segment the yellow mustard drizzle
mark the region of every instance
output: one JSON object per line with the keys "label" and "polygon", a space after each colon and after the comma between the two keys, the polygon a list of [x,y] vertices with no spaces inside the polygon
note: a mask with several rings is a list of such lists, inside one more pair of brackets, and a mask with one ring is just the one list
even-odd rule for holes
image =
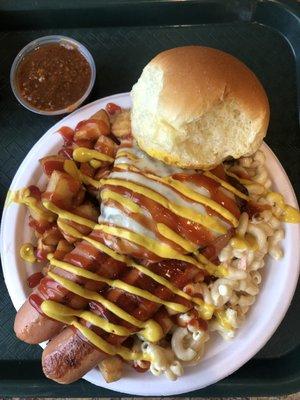
{"label": "yellow mustard drizzle", "polygon": [[[279,193],[275,192],[268,192],[266,195],[266,199],[274,204],[283,212],[275,216],[280,220],[287,223],[300,223],[300,214],[299,210],[292,206],[286,204],[283,195]],[[255,181],[240,178],[235,174],[226,171],[227,174],[237,179],[240,183],[244,184],[248,187],[252,185],[258,185],[264,188],[265,192],[267,190],[263,185]]]}
{"label": "yellow mustard drizzle", "polygon": [[232,193],[243,199],[248,200],[249,200],[249,196],[248,196],[241,192],[237,189],[225,181],[216,176],[210,172],[209,171],[205,171],[207,172],[204,172],[204,175],[216,181],[221,184],[222,188],[223,187]]}
{"label": "yellow mustard drizzle", "polygon": [[[71,227],[66,227],[66,223],[63,227],[61,219],[69,220],[88,227],[92,229],[99,229],[107,233],[117,235],[117,233],[122,234],[122,237],[127,238],[132,241],[136,240],[135,243],[139,244],[151,251],[150,249],[158,251],[160,253],[154,253],[164,258],[172,258],[188,262],[196,266],[201,269],[205,268],[210,273],[221,277],[227,275],[226,270],[222,265],[216,266],[208,261],[204,256],[198,253],[197,258],[206,265],[200,264],[192,257],[182,255],[166,245],[154,240],[130,231],[126,231],[125,229],[114,227],[110,227],[106,225],[100,225],[93,221],[62,209],[56,206],[52,203],[48,201],[43,201],[43,206],[59,216],[58,226],[63,228],[64,230],[69,229],[69,233],[73,230]],[[101,243],[88,237],[83,238],[101,251],[106,247]],[[70,235],[76,237],[77,230],[73,229],[74,234]],[[113,257],[113,250],[111,250],[109,255]],[[119,261],[123,261],[122,256],[120,256]],[[113,230],[116,233],[112,233]],[[79,238],[82,238],[81,234]]]}
{"label": "yellow mustard drizzle", "polygon": [[118,335],[119,336],[128,336],[134,334],[134,333],[125,327],[112,323],[90,311],[74,309],[65,305],[56,302],[51,300],[47,300],[42,302],[41,308],[44,313],[48,315],[55,315],[55,319],[59,320],[60,316],[61,318],[60,322],[65,322],[68,318],[71,322],[73,318],[71,317],[76,317],[81,318],[100,328],[106,332]]}
{"label": "yellow mustard drizzle", "polygon": [[[66,324],[73,325],[96,346],[105,352],[113,355],[118,354],[127,360],[139,359],[144,360],[149,359],[148,355],[133,352],[122,346],[112,346],[90,329],[80,324],[77,318],[82,318],[108,332],[123,336],[133,334],[128,329],[119,325],[113,324],[89,311],[75,310],[52,301],[43,301],[41,308],[45,314]],[[16,200],[17,196],[8,192],[7,203],[14,201],[26,204],[31,209],[39,213],[45,213],[54,220],[53,212],[63,219],[72,220],[80,224],[105,231],[116,236],[122,237],[140,245],[154,252],[164,258],[174,258],[194,264],[200,268],[204,267],[193,258],[188,256],[183,256],[168,246],[133,232],[120,228],[99,225],[87,219],[61,209],[46,200],[42,205],[52,213],[47,212],[37,205],[37,200],[24,192],[24,198],[20,201]],[[73,236],[82,238],[112,257],[137,269],[168,288],[174,293],[196,303],[199,314],[206,319],[210,319],[214,313],[219,323],[227,330],[233,329],[223,310],[214,310],[213,306],[205,303],[202,299],[192,297],[174,286],[168,281],[160,276],[155,274],[143,266],[136,264],[127,257],[120,255],[101,243],[82,234],[62,221],[58,221],[59,225]],[[97,293],[86,289],[77,284],[50,271],[49,276],[71,291],[85,298],[94,300],[99,302],[116,315],[140,329],[142,335],[147,341],[158,341],[163,335],[162,329],[158,323],[152,320],[144,322],[138,320]],[[85,278],[106,283],[112,287],[117,288],[165,306],[177,312],[186,312],[188,308],[178,303],[165,301],[145,290],[140,289],[119,280],[107,279],[91,272],[64,262],[50,258],[50,264]],[[168,177],[161,178],[154,175],[144,173],[148,178],[167,184],[189,198],[213,209],[237,227],[237,220],[228,210],[212,200],[188,188],[181,182]],[[216,266],[199,253],[195,252],[195,247],[167,226],[163,224],[157,224],[158,231],[168,239],[179,245],[188,252],[192,252],[209,272],[225,276],[227,272],[224,266]],[[94,150],[79,148],[74,150],[73,157],[78,162],[88,162],[97,169],[102,161],[114,162],[112,158]],[[300,214],[298,210],[285,204],[283,196],[278,193],[270,192],[267,199],[273,202],[283,211],[280,219],[286,222],[300,222]],[[72,160],[66,160],[64,167],[66,172],[85,183],[98,188],[104,183],[114,185],[108,181],[118,181],[117,185],[122,186],[117,179],[104,179],[99,182],[81,173]],[[137,204],[113,191],[106,189],[103,193],[102,200],[111,199],[123,205],[133,212],[139,212],[140,208]],[[231,239],[231,245],[237,249],[249,248],[256,250],[257,244],[253,236],[246,234],[245,238],[237,236]],[[225,188],[240,197],[248,200],[249,196],[245,195],[226,182],[206,171],[205,175],[217,181]],[[225,228],[214,220],[201,215],[208,225],[201,224],[220,233],[226,233]],[[121,181],[127,184],[136,185],[148,193],[138,192],[148,197],[150,192],[156,194],[156,198],[168,202],[164,197],[151,190],[127,181]],[[136,160],[137,156],[122,150],[117,156]],[[169,203],[168,208],[175,213],[174,205],[178,213],[188,209]],[[25,247],[31,244],[25,244],[23,249],[24,257],[31,258],[30,248]],[[243,180],[235,176],[242,183],[257,184],[253,181]],[[120,164],[115,167],[123,169],[126,164]]]}
{"label": "yellow mustard drizzle", "polygon": [[205,196],[200,194],[189,188],[183,183],[170,177],[161,178],[151,174],[146,174],[144,175],[156,181],[167,184],[188,198],[199,203],[209,207],[221,215],[226,219],[231,222],[234,227],[238,226],[238,221],[236,217],[225,208],[221,205],[213,200]]}
{"label": "yellow mustard drizzle", "polygon": [[77,167],[74,161],[72,160],[65,160],[64,163],[63,168],[64,166],[64,171],[70,175],[74,178],[78,180],[82,181],[82,178],[81,173]]}
{"label": "yellow mustard drizzle", "polygon": [[30,197],[30,192],[29,188],[24,188],[13,193],[12,191],[10,194],[10,202],[15,202],[17,203],[26,205],[32,213],[36,214],[37,218],[43,219],[44,220],[48,222],[52,222],[55,221],[56,217],[52,212],[50,212],[44,208],[42,204],[35,198],[31,196]]}
{"label": "yellow mustard drizzle", "polygon": [[295,208],[286,204],[284,200],[284,198],[282,194],[274,192],[269,192],[267,195],[267,200],[275,204],[282,212],[282,214],[278,215],[276,215],[281,221],[289,223],[300,223],[300,211]]}
{"label": "yellow mustard drizzle", "polygon": [[226,234],[226,228],[218,222],[214,218],[207,215],[202,215],[186,207],[180,206],[176,204],[171,202],[161,195],[154,191],[148,188],[132,182],[124,180],[118,179],[101,179],[100,182],[102,185],[119,186],[124,187],[133,191],[134,192],[141,194],[160,204],[171,211],[175,214],[207,227],[216,232],[222,234]]}
{"label": "yellow mustard drizzle", "polygon": [[119,254],[110,249],[110,248],[99,242],[83,235],[74,228],[58,220],[58,225],[61,229],[69,234],[69,235],[86,241],[93,245],[101,251],[114,259],[127,264],[127,266],[132,267],[138,270],[147,276],[151,278],[156,282],[168,288],[171,292],[188,300],[193,302],[199,306],[198,310],[203,319],[210,319],[213,313],[214,307],[206,303],[201,299],[197,297],[193,297],[189,295],[172,284],[166,279],[161,276],[156,274],[144,266],[137,264],[133,261],[125,256]]}
{"label": "yellow mustard drizzle", "polygon": [[[201,254],[196,251],[197,247],[171,229],[166,225],[162,223],[158,223],[157,226],[158,232],[163,236],[177,244],[181,247],[188,252],[194,253],[197,259],[201,262],[208,266],[207,271],[211,274],[215,273],[217,268],[217,276],[226,276],[226,268],[222,266],[217,266],[212,263],[208,260]],[[140,207],[135,203],[131,200],[123,197],[123,196],[111,191],[109,191],[106,189],[101,192],[101,196],[102,200],[113,200],[124,206],[131,211],[136,213],[140,212]]]}
{"label": "yellow mustard drizzle", "polygon": [[94,159],[96,160],[105,161],[110,163],[114,162],[114,158],[111,157],[107,155],[96,150],[92,150],[87,148],[81,147],[79,147],[73,150],[73,159],[78,162],[89,162]]}
{"label": "yellow mustard drizzle", "polygon": [[94,168],[95,169],[99,168],[103,165],[101,161],[93,159],[90,161],[89,162],[90,166]]}
{"label": "yellow mustard drizzle", "polygon": [[[61,209],[50,202],[45,202],[44,206],[56,213],[59,217],[57,223],[59,228],[68,233],[75,238],[84,239],[98,249],[104,252],[113,258],[125,263],[129,260],[124,256],[120,255],[107,247],[102,243],[83,235],[75,229],[64,223],[62,220],[72,220],[82,225],[90,227],[92,229],[98,229],[103,230],[102,226],[92,221]],[[204,265],[197,263],[195,259],[191,257],[182,255],[166,245],[164,245],[167,250],[171,250],[174,257],[179,255],[181,260],[191,263],[202,269],[206,269],[210,274],[214,274],[216,276],[222,277],[227,275],[227,271],[225,267],[221,265],[217,266],[212,263],[208,260],[200,253],[196,253],[196,258],[204,264]],[[138,240],[144,248],[145,240],[149,240],[145,236],[139,235]],[[120,229],[122,228],[108,227],[107,225],[103,225],[104,229]],[[128,231],[127,235],[134,234],[134,232]],[[156,243],[160,246],[160,243],[152,240],[152,242]],[[164,254],[164,258],[172,258],[171,256],[167,257]]]}
{"label": "yellow mustard drizzle", "polygon": [[91,244],[96,248],[101,251],[118,261],[122,262],[126,262],[126,257],[113,251],[113,250],[106,246],[102,243],[95,240],[89,237],[84,235],[74,228],[63,222],[62,220],[58,219],[57,223],[59,228],[68,233],[68,235],[72,236],[76,238],[85,240]]}
{"label": "yellow mustard drizzle", "polygon": [[222,264],[218,265],[213,264],[212,262],[208,260],[205,256],[197,251],[197,252],[194,253],[194,255],[204,266],[204,267],[208,273],[217,277],[226,277],[228,274],[228,270],[226,266]]}
{"label": "yellow mustard drizzle", "polygon": [[166,244],[129,230],[123,228],[101,224],[95,227],[96,230],[100,230],[105,233],[128,240],[143,247],[162,258],[174,259],[184,261],[194,265],[203,270],[203,265],[198,262],[192,257],[183,255]]}
{"label": "yellow mustard drizzle", "polygon": [[87,185],[90,185],[96,188],[100,188],[101,185],[100,182],[82,173],[77,167],[74,161],[72,160],[68,160],[64,161],[64,168],[65,172],[72,176],[74,178]]}
{"label": "yellow mustard drizzle", "polygon": [[182,248],[188,252],[193,253],[197,260],[204,264],[206,269],[209,273],[219,277],[223,277],[228,274],[227,269],[223,264],[218,266],[212,263],[203,255],[197,251],[197,246],[193,244],[179,235],[167,226],[164,224],[160,223],[156,225],[160,234],[170,240],[182,247]]}
{"label": "yellow mustard drizzle", "polygon": [[180,246],[185,250],[188,252],[192,253],[196,251],[197,247],[197,246],[192,244],[192,243],[181,236],[171,229],[166,225],[162,223],[158,223],[157,225],[157,229],[160,234],[166,238],[172,241]]}
{"label": "yellow mustard drizzle", "polygon": [[[187,262],[192,264],[196,266],[201,269],[203,269],[203,265],[198,262],[193,257],[182,255],[178,252],[169,246],[156,240],[151,239],[147,237],[125,229],[123,228],[113,227],[102,224],[100,225],[90,220],[67,211],[60,208],[56,206],[52,203],[48,201],[43,202],[44,207],[58,215],[60,219],[64,219],[73,221],[77,223],[91,228],[92,229],[97,229],[109,234],[129,240],[144,247],[149,250],[163,258],[175,259]],[[95,241],[91,239],[92,242],[100,243]],[[59,222],[61,227],[61,222]]]}
{"label": "yellow mustard drizzle", "polygon": [[[129,170],[135,172],[141,172],[144,176],[161,183],[166,184],[171,187],[175,189],[186,197],[199,203],[209,207],[220,214],[226,219],[232,223],[235,228],[238,224],[238,221],[236,217],[220,204],[209,198],[200,194],[189,188],[183,183],[171,177],[166,177],[162,178],[156,175],[148,173],[143,173],[137,168],[133,166],[126,164],[118,164],[117,167],[121,169]],[[236,189],[231,186],[232,185],[228,185],[234,190]],[[224,184],[227,184],[224,180]]]}
{"label": "yellow mustard drizzle", "polygon": [[222,277],[227,275],[227,268],[221,265],[217,266],[208,261],[204,256],[197,252],[197,258],[202,260],[205,262],[203,264],[198,262],[195,258],[186,255],[182,255],[171,247],[165,244],[158,241],[137,233],[128,230],[123,228],[110,226],[101,224],[102,225],[96,225],[95,229],[98,229],[108,234],[126,239],[145,248],[150,251],[162,258],[174,259],[183,261],[194,265],[200,269],[206,269],[210,274],[214,274],[216,276]]}
{"label": "yellow mustard drizzle", "polygon": [[187,307],[181,304],[163,300],[158,297],[147,291],[126,283],[118,279],[115,280],[103,277],[97,274],[82,268],[77,267],[69,263],[64,262],[50,257],[50,264],[72,273],[78,276],[93,280],[97,282],[102,282],[114,288],[120,289],[126,292],[146,299],[152,302],[156,303],[161,304],[179,313],[188,311]]}
{"label": "yellow mustard drizzle", "polygon": [[142,329],[140,333],[147,340],[155,342],[161,339],[164,335],[161,327],[156,321],[150,319],[150,320],[143,322],[134,317],[112,302],[108,300],[102,296],[98,293],[84,288],[78,284],[52,272],[53,271],[49,271],[48,276],[52,279],[57,282],[65,288],[74,293],[80,296],[89,300],[93,300],[98,302],[111,312],[132,325]]}
{"label": "yellow mustard drizzle", "polygon": [[51,211],[59,216],[59,218],[69,220],[88,227],[92,229],[94,229],[97,224],[97,223],[91,220],[77,215],[68,211],[62,209],[53,204],[52,202],[44,200],[43,205],[46,209]]}
{"label": "yellow mustard drizzle", "polygon": [[113,324],[89,311],[85,311],[75,310],[69,307],[62,305],[50,300],[46,300],[41,304],[41,308],[44,314],[53,319],[68,325],[72,325],[78,329],[88,340],[91,343],[104,352],[111,355],[119,355],[126,360],[150,360],[149,355],[138,352],[134,352],[123,346],[118,346],[112,345],[103,339],[89,328],[81,324],[76,317],[84,319],[94,325],[99,327],[107,332],[113,333],[120,336],[128,336],[132,334],[127,328],[114,324]]}
{"label": "yellow mustard drizzle", "polygon": [[127,348],[123,346],[119,346],[111,345],[90,329],[84,326],[78,322],[74,320],[73,324],[92,344],[101,350],[110,355],[120,355],[123,359],[128,360],[138,360],[151,361],[151,356],[146,353],[136,352],[132,351]]}
{"label": "yellow mustard drizzle", "polygon": [[141,211],[141,207],[129,198],[123,196],[116,192],[106,189],[105,189],[101,191],[101,199],[104,201],[108,200],[112,200],[120,204],[126,208],[130,211],[134,213],[138,213]]}
{"label": "yellow mustard drizzle", "polygon": [[133,172],[141,172],[139,171],[141,170],[136,167],[130,164],[126,163],[118,163],[113,166],[119,169],[126,170]]}
{"label": "yellow mustard drizzle", "polygon": [[133,161],[138,160],[138,157],[131,153],[125,150],[121,150],[117,152],[117,155],[116,159],[117,158],[125,157]]}
{"label": "yellow mustard drizzle", "polygon": [[264,186],[259,183],[254,181],[253,181],[249,179],[240,178],[239,176],[230,171],[226,170],[226,175],[230,176],[236,179],[237,180],[241,183],[246,185],[249,184],[254,184],[254,183],[262,186]]}
{"label": "yellow mustard drizzle", "polygon": [[20,255],[23,260],[28,262],[32,263],[36,262],[37,259],[36,258],[34,248],[32,244],[30,243],[25,243],[21,246],[20,251]]}

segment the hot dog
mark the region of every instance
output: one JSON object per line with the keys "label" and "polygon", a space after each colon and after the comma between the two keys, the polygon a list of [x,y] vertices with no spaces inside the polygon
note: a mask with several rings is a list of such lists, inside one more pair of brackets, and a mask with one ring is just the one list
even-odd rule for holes
{"label": "hot dog", "polygon": [[[50,298],[78,309],[87,306],[87,301],[71,293],[57,284],[49,278],[45,277],[17,313],[14,326],[15,333],[19,339],[31,344],[36,344],[50,339],[62,330],[63,326],[60,322],[50,319],[42,313],[34,300],[36,297],[46,300]],[[118,274],[124,267],[121,263],[111,259],[97,250],[87,242],[80,242],[73,250],[64,257],[65,262],[72,261],[74,264],[87,269],[96,271],[101,268],[101,273],[107,277],[112,277]],[[59,268],[54,268],[55,273],[81,283],[91,285],[91,282],[84,282],[83,279],[64,271]],[[94,282],[94,289],[99,289],[104,284],[99,282]]]}
{"label": "hot dog", "polygon": [[[45,349],[42,358],[43,371],[47,377],[60,383],[67,384],[77,380],[99,363],[105,354],[83,339],[78,332],[71,327],[67,327],[62,332],[52,339]],[[154,316],[159,309],[160,305],[141,298],[133,298],[133,296],[117,289],[108,289],[105,293],[105,298],[113,302],[138,319],[145,321]],[[160,270],[160,275],[167,278],[170,271],[173,271],[172,282],[177,288],[183,288],[187,283],[192,282],[199,273],[200,270],[189,264],[170,260],[158,263],[153,268],[157,274]],[[152,287],[152,291],[148,286],[148,288],[152,293],[166,300],[173,300],[179,303],[185,302],[185,300],[175,295],[167,289],[158,284]],[[122,281],[142,288],[144,278],[135,270],[131,270],[122,276]],[[108,342],[112,344],[119,345],[127,338],[103,332],[101,336]],[[128,324],[121,320],[118,322],[128,327]],[[107,313],[108,319],[112,318]]]}

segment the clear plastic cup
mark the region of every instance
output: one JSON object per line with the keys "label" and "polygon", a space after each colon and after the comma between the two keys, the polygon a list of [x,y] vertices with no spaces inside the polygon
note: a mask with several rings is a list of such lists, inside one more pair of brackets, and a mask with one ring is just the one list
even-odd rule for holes
{"label": "clear plastic cup", "polygon": [[[93,87],[96,76],[96,69],[94,59],[88,49],[79,42],[71,38],[59,35],[53,35],[49,36],[45,36],[37,39],[27,44],[17,55],[12,65],[10,72],[10,80],[12,91],[17,99],[24,107],[33,112],[43,115],[57,115],[69,113],[73,111],[83,103],[89,95]],[[79,51],[89,64],[91,69],[91,77],[90,82],[84,94],[74,103],[62,109],[50,111],[46,111],[36,108],[30,104],[21,96],[16,77],[17,71],[20,63],[25,55],[29,53],[39,46],[52,43],[57,43],[71,46]]]}

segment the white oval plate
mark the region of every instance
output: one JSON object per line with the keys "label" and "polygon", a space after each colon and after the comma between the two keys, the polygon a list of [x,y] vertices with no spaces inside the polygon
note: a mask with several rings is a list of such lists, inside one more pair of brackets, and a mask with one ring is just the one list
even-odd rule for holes
{"label": "white oval plate", "polygon": [[[140,374],[135,372],[132,368],[128,368],[124,377],[119,381],[110,384],[106,383],[99,372],[95,369],[86,374],[84,378],[91,383],[117,391],[130,394],[149,396],[175,395],[199,389],[212,384],[226,377],[238,369],[259,351],[265,344],[274,332],[282,320],[288,308],[295,290],[299,272],[300,238],[300,225],[285,224],[285,238],[282,243],[284,251],[284,257],[281,261],[268,260],[263,272],[263,279],[260,293],[245,322],[238,331],[236,336],[233,340],[226,342],[219,337],[212,337],[208,344],[204,359],[199,365],[185,370],[185,375],[174,382],[169,381],[164,377],[154,377],[151,373]],[[16,204],[12,204],[4,209],[1,231],[2,262],[5,280],[8,291],[15,308],[19,309],[27,297],[29,290],[26,284],[26,278],[35,271],[34,267],[24,262],[19,256],[19,249],[21,244],[31,239],[25,207]],[[42,173],[38,160],[45,155],[54,154],[62,144],[62,140],[56,132],[63,124],[74,128],[78,122],[89,117],[108,102],[114,102],[127,109],[132,105],[128,92],[98,100],[85,106],[64,118],[44,134],[28,154],[20,166],[12,182],[10,189],[16,190],[29,185],[43,182]],[[291,184],[281,164],[267,145],[263,143],[262,148],[266,156],[267,164],[274,185],[274,189],[284,194],[287,203],[297,207],[297,201]]]}

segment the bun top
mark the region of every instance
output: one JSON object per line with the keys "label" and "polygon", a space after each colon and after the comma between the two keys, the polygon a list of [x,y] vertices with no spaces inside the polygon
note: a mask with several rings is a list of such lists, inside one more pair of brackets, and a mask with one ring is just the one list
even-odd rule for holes
{"label": "bun top", "polygon": [[212,48],[196,46],[188,46],[165,51],[157,55],[144,69],[141,76],[132,89],[132,132],[139,146],[151,156],[165,162],[182,168],[209,169],[219,164],[229,156],[236,158],[251,154],[257,150],[265,136],[269,121],[269,105],[265,91],[255,75],[241,62],[233,56]]}

